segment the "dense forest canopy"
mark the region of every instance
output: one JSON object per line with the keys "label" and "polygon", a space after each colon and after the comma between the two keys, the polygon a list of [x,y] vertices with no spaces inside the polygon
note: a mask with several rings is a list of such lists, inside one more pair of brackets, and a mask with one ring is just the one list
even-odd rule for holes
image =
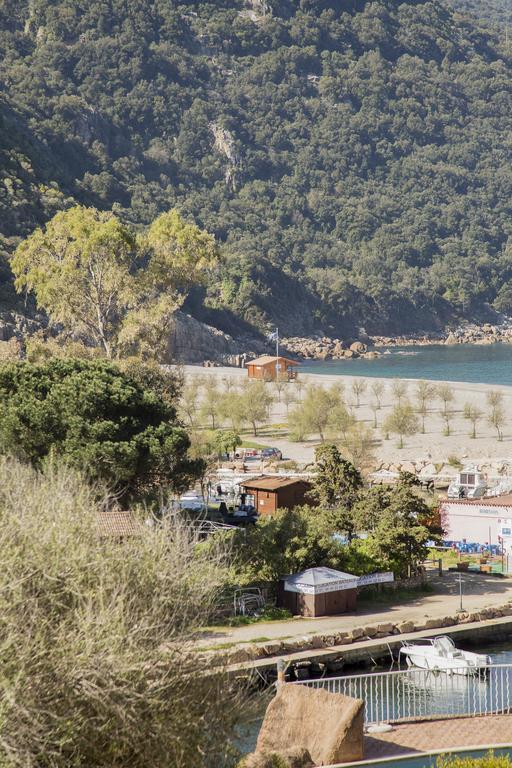
{"label": "dense forest canopy", "polygon": [[[511,24],[512,20],[512,4],[511,0],[449,0],[449,4],[464,13],[471,14],[479,19],[493,24],[502,28],[503,34],[506,34],[506,26]],[[507,33],[510,35],[510,28]]]}
{"label": "dense forest canopy", "polygon": [[[260,327],[277,321],[284,333],[308,333],[318,329],[347,335],[364,326],[368,332],[410,331],[456,320],[462,316],[483,317],[489,306],[512,313],[512,222],[511,211],[512,47],[507,47],[503,29],[482,24],[437,2],[380,0],[222,0],[203,2],[161,0],[0,0],[0,226],[5,254],[18,239],[74,201],[115,211],[129,222],[143,225],[174,205],[224,243],[225,264],[217,282],[188,299],[191,311],[233,332],[237,315]],[[9,302],[6,267],[0,273],[0,301]]]}

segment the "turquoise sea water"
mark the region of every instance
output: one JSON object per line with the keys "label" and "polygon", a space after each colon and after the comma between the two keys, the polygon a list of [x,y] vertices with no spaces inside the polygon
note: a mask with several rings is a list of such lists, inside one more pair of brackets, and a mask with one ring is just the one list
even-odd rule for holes
{"label": "turquoise sea water", "polygon": [[397,347],[378,350],[386,353],[374,360],[363,359],[302,363],[299,369],[305,373],[355,375],[370,377],[381,377],[441,380],[507,385],[512,385],[512,344],[498,344],[487,345],[458,345],[450,346],[442,345]]}

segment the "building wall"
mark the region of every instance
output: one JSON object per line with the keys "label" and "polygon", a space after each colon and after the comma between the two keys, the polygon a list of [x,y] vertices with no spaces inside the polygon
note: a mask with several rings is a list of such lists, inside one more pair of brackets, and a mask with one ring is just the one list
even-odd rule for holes
{"label": "building wall", "polygon": [[255,507],[260,514],[270,514],[274,512],[279,508],[286,509],[292,509],[296,506],[302,505],[306,503],[306,494],[310,487],[308,483],[298,481],[295,485],[286,486],[275,491],[271,490],[261,490],[253,489],[248,485],[244,487],[249,495],[254,495]]}
{"label": "building wall", "polygon": [[[260,366],[254,365],[250,362],[246,365],[248,372],[249,379],[250,378],[265,380],[274,380],[276,377],[276,363],[269,363]],[[294,368],[285,361],[281,360],[279,364],[279,369],[281,373],[288,373],[290,369]]]}
{"label": "building wall", "polygon": [[253,493],[255,500],[255,507],[260,514],[270,514],[276,511],[277,507],[277,495],[275,491],[256,490],[252,491],[249,489],[248,493]]}
{"label": "building wall", "polygon": [[280,580],[278,587],[277,603],[278,607],[286,608],[294,615],[298,615],[309,617],[336,615],[355,611],[357,600],[357,589],[343,590],[315,595],[292,592],[284,589],[284,581]]}
{"label": "building wall", "polygon": [[512,507],[486,506],[484,498],[477,503],[454,503],[447,501],[443,503],[444,521],[447,530],[446,539],[458,541],[464,539],[469,543],[475,542],[481,544],[489,543],[498,544],[498,536],[503,536],[505,543],[512,545]]}

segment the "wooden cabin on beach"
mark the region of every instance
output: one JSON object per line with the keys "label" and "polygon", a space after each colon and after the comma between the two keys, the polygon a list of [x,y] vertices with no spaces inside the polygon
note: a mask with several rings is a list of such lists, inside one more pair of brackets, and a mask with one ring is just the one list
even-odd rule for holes
{"label": "wooden cabin on beach", "polygon": [[282,377],[291,380],[295,379],[297,375],[296,367],[300,364],[290,359],[280,356],[265,355],[250,361],[246,364],[249,378],[257,379],[267,381],[272,381]]}

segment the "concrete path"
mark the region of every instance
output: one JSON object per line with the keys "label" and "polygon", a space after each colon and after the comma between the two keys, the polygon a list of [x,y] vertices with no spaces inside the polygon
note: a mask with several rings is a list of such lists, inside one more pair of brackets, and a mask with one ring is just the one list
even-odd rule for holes
{"label": "concrete path", "polygon": [[[421,595],[409,602],[396,605],[385,603],[366,604],[354,613],[332,617],[324,617],[311,619],[297,618],[274,622],[259,622],[251,625],[238,627],[217,627],[208,629],[202,632],[198,641],[199,645],[211,648],[216,645],[271,641],[287,638],[296,638],[307,635],[326,634],[350,630],[363,624],[370,625],[383,622],[415,621],[419,623],[427,618],[435,618],[445,616],[456,612],[460,605],[458,575],[454,573],[446,573],[442,578],[436,577],[430,579],[435,591],[431,594]],[[463,609],[470,612],[500,605],[512,599],[512,579],[502,579],[481,574],[464,576]]]}

